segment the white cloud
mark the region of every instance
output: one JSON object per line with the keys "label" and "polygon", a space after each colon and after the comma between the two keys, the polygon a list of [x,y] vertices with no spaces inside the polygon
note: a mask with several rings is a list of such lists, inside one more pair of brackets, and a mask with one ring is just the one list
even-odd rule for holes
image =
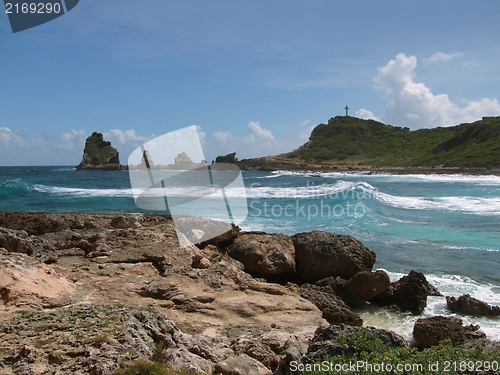
{"label": "white cloud", "polygon": [[231,132],[226,132],[220,131],[213,134],[213,138],[214,138],[216,142],[225,143],[227,143],[232,137],[232,136]]}
{"label": "white cloud", "polygon": [[251,143],[257,141],[261,140],[262,141],[270,141],[274,140],[274,137],[271,131],[265,129],[260,126],[259,122],[255,122],[251,121],[248,125],[249,131],[249,135],[244,139]]}
{"label": "white cloud", "polygon": [[248,134],[244,137],[235,136],[230,132],[226,132],[220,131],[213,134],[214,146],[210,151],[218,155],[224,155],[232,152],[236,152],[239,159],[273,155],[291,151],[307,141],[311,131],[314,126],[304,128],[310,121],[305,122],[301,124],[301,130],[297,125],[296,137],[290,138],[278,138],[269,130],[261,126],[259,122],[251,121],[248,125]]}
{"label": "white cloud", "polygon": [[438,52],[436,53],[435,53],[429,57],[423,60],[424,63],[440,65],[448,65],[453,59],[458,58],[464,55],[464,53],[460,52],[456,53],[448,54],[442,52]]}
{"label": "white cloud", "polygon": [[108,132],[103,134],[105,139],[109,140],[113,143],[118,143],[122,145],[131,142],[142,143],[146,142],[154,137],[154,135],[151,137],[146,137],[140,136],[136,134],[134,129],[123,131],[119,129],[113,129]]}
{"label": "white cloud", "polygon": [[381,119],[376,116],[370,111],[362,108],[358,111],[356,111],[356,116],[363,119],[370,119],[378,121],[381,121]]}
{"label": "white cloud", "polygon": [[301,126],[305,126],[311,122],[311,120],[306,120],[302,122],[301,125]]}
{"label": "white cloud", "polygon": [[477,101],[470,101],[464,100],[464,105],[460,107],[449,99],[447,94],[434,95],[430,88],[426,87],[424,83],[418,83],[414,81],[417,58],[400,53],[395,60],[390,60],[386,66],[378,68],[378,73],[375,79],[378,88],[387,92],[391,102],[387,105],[384,122],[400,126],[407,126],[413,129],[455,125],[464,122],[469,122],[477,120],[484,116],[500,115],[500,105],[497,99],[484,98]]}

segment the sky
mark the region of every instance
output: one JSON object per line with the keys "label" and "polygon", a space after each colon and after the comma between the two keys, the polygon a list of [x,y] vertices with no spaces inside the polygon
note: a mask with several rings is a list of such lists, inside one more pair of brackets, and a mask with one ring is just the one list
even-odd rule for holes
{"label": "sky", "polygon": [[396,0],[367,1],[301,0],[188,0],[182,1],[80,0],[79,4],[64,16],[29,30],[12,33],[7,15],[0,15],[0,165],[77,165],[82,157],[85,140],[94,131],[101,132],[120,152],[120,159],[124,164],[132,151],[151,139],[188,126],[197,125],[206,158],[209,162],[218,155],[236,152],[239,159],[277,154],[293,150],[306,142],[314,126],[338,115],[345,115],[344,106],[349,105],[349,115],[376,119],[385,123],[414,129],[453,125],[479,120],[484,116],[500,116],[500,22],[500,2],[496,0],[469,1],[459,0],[406,1]]}

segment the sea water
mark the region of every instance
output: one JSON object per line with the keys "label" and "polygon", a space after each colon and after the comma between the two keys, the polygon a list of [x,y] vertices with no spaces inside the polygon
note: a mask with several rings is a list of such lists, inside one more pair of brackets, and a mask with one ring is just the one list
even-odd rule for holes
{"label": "sea water", "polygon": [[[248,205],[248,216],[240,225],[243,230],[259,230],[290,235],[314,229],[352,235],[378,255],[374,269],[384,269],[394,281],[413,270],[423,272],[429,281],[444,295],[457,297],[465,292],[492,305],[500,306],[500,176],[438,175],[402,175],[355,173],[310,173],[272,172],[243,172],[245,188],[225,189],[228,197],[246,197]],[[76,212],[110,213],[145,212],[135,205],[127,171],[77,171],[71,167],[0,167],[0,210],[15,211]],[[389,328],[409,337],[414,323],[418,317],[368,305],[357,311],[368,325]],[[472,317],[458,314],[466,324],[479,324],[490,339],[500,340],[500,317]],[[423,316],[441,315],[457,316],[447,309],[445,297],[429,297]],[[208,208],[199,207],[198,215],[220,219]],[[183,187],[178,187],[166,194],[183,195]]]}

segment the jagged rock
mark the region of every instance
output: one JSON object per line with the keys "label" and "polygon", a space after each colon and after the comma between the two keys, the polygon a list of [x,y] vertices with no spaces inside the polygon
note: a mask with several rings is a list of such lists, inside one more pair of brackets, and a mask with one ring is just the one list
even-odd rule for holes
{"label": "jagged rock", "polygon": [[112,219],[111,223],[110,224],[113,228],[118,229],[124,229],[133,228],[133,229],[141,227],[140,220],[141,222],[141,216],[130,216],[126,217],[126,216],[121,215]]}
{"label": "jagged rock", "polygon": [[211,373],[214,367],[214,363],[195,354],[189,351],[187,348],[182,347],[180,348],[172,348],[166,349],[163,353],[163,362],[168,364],[169,367],[177,369],[185,369],[191,372],[202,373]]}
{"label": "jagged rock", "polygon": [[236,158],[236,152],[235,152],[222,156],[217,156],[215,162],[216,163],[220,163],[237,164],[238,160],[238,158]]}
{"label": "jagged rock", "polygon": [[81,163],[75,168],[78,170],[121,170],[122,168],[120,163],[118,151],[113,147],[112,147],[110,142],[104,140],[102,133],[95,132],[87,138]]}
{"label": "jagged rock", "polygon": [[48,263],[54,263],[57,259],[56,250],[52,244],[46,240],[29,234],[23,230],[16,230],[1,228],[0,226],[0,247],[4,247],[9,252],[26,254],[37,260]]}
{"label": "jagged rock", "polygon": [[375,297],[370,301],[383,306],[387,306],[402,311],[409,311],[413,314],[417,315],[422,313],[426,306],[427,297],[431,295],[440,295],[438,291],[429,283],[423,274],[415,271],[411,271],[408,275],[403,277],[399,280],[391,284],[387,290],[375,296]]}
{"label": "jagged rock", "polygon": [[274,352],[267,346],[258,340],[254,339],[248,339],[244,338],[236,341],[231,347],[235,353],[240,354],[246,354],[251,357],[263,364],[269,369],[274,370],[278,367],[279,359],[275,352]]}
{"label": "jagged rock", "polygon": [[[344,324],[339,325],[321,326],[317,328],[311,342],[320,342],[329,341],[338,336],[342,336],[349,338],[357,332],[361,327],[351,326]],[[363,327],[373,334],[378,336],[382,341],[392,346],[397,347],[410,348],[410,343],[400,335],[388,330],[371,327]]]}
{"label": "jagged rock", "polygon": [[463,322],[460,318],[453,317],[433,316],[435,317],[421,318],[416,321],[413,331],[413,337],[420,347],[427,348],[436,345],[441,341],[445,339],[450,339],[454,346],[458,346],[463,344],[468,341],[479,339],[483,339],[487,336],[483,332],[479,331],[479,325],[474,326],[474,325],[463,326]]}
{"label": "jagged rock", "polygon": [[349,306],[329,288],[325,287],[320,287],[309,284],[305,284],[300,287],[300,295],[305,298],[311,301],[322,313],[323,318],[331,324],[339,324],[343,323],[356,326],[361,326],[363,322],[359,316],[350,310]]}
{"label": "jagged rock", "polygon": [[486,303],[472,297],[468,294],[464,294],[466,295],[462,295],[457,299],[454,297],[446,296],[447,305],[448,309],[452,311],[459,312],[472,315],[479,315],[500,316],[500,306],[491,306]]}
{"label": "jagged rock", "polygon": [[270,375],[272,372],[261,363],[258,361],[245,354],[242,354],[237,357],[227,359],[216,364],[214,368],[214,372],[219,373],[223,375]]}
{"label": "jagged rock", "polygon": [[189,217],[175,217],[175,225],[177,230],[186,236],[187,240],[194,244],[202,244],[201,248],[210,244],[216,245],[220,243],[228,244],[234,240],[238,234],[240,228],[231,223],[226,223],[205,218]]}
{"label": "jagged rock", "polygon": [[293,244],[290,237],[282,234],[270,234],[262,232],[247,232],[240,233],[228,250],[229,256],[243,263],[246,271],[266,275],[282,276],[287,275],[292,276],[296,274],[295,265],[295,252]]}
{"label": "jagged rock", "polygon": [[157,299],[163,299],[167,300],[172,298],[182,293],[178,285],[174,284],[171,284],[167,286],[161,286],[154,282],[150,282],[139,289],[130,288],[135,291],[140,295],[144,297],[149,297]]}
{"label": "jagged rock", "polygon": [[347,280],[362,271],[371,271],[376,259],[376,254],[367,248],[359,241],[350,236],[344,235],[338,235],[323,231],[312,230],[311,232],[295,234],[292,239],[295,248],[297,268],[299,277],[305,281],[314,282],[327,277],[334,276],[339,276]]}

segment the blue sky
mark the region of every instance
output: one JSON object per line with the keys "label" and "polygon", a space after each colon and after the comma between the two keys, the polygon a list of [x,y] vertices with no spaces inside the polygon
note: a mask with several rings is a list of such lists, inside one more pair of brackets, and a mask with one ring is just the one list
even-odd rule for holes
{"label": "blue sky", "polygon": [[84,141],[93,131],[99,131],[119,149],[123,164],[134,149],[149,139],[183,127],[198,124],[207,159],[234,151],[241,158],[263,156],[292,150],[306,141],[313,126],[345,112],[343,108],[349,104],[350,115],[378,119],[388,124],[416,128],[454,125],[500,114],[500,46],[499,1],[363,1],[227,0],[177,1],[82,0],[69,14],[41,26],[13,34],[5,13],[0,18],[0,165],[77,165],[81,159]]}

